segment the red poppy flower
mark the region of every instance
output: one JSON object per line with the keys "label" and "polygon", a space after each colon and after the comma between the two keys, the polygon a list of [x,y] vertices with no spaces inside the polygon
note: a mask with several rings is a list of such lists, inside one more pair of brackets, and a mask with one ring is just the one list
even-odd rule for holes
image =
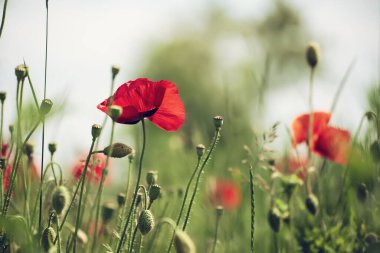
{"label": "red poppy flower", "polygon": [[5,143],[2,144],[1,153],[1,157],[6,157],[8,153],[8,147],[9,145]]}
{"label": "red poppy flower", "polygon": [[[93,154],[91,158],[87,169],[86,176],[86,180],[89,176],[90,177],[93,184],[99,184],[102,176],[102,172],[105,166],[105,162],[106,158],[107,157],[102,154]],[[77,162],[72,171],[74,179],[79,180],[81,177],[82,173],[84,169],[86,159],[86,155],[82,155],[84,156]]]}
{"label": "red poppy flower", "polygon": [[[307,141],[307,137],[309,129],[309,115],[311,114],[303,114],[295,119],[292,124],[293,135],[293,139],[295,144],[299,144]],[[331,117],[331,113],[321,112],[315,112],[313,113],[312,122],[313,126],[312,127],[311,139],[311,143],[316,139],[319,134],[327,125]]]}
{"label": "red poppy flower", "polygon": [[208,196],[211,203],[215,206],[221,205],[222,206],[226,209],[234,209],[238,207],[241,201],[241,193],[240,189],[233,181],[225,179],[215,179],[211,181],[210,182]]}
{"label": "red poppy flower", "polygon": [[148,118],[151,122],[160,128],[169,131],[177,131],[182,125],[185,118],[185,110],[182,102],[179,96],[177,87],[171,82],[164,80],[155,82],[145,78],[140,78],[133,81],[129,81],[120,86],[116,91],[113,96],[105,100],[96,107],[107,114],[111,104],[121,106],[123,109],[122,114],[117,118],[116,122],[124,124],[135,124],[144,118]]}

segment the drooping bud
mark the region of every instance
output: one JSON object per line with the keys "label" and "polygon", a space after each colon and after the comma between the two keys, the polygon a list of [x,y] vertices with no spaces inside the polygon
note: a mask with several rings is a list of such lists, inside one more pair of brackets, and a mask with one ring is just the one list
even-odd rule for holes
{"label": "drooping bud", "polygon": [[53,193],[52,198],[52,205],[58,215],[59,215],[65,211],[67,210],[69,204],[70,194],[67,188],[66,187],[61,185],[61,186],[56,187],[56,188]]}
{"label": "drooping bud", "polygon": [[6,92],[0,92],[0,102],[3,103],[4,103],[4,102],[6,98]]}
{"label": "drooping bud", "polygon": [[116,65],[112,65],[111,69],[112,75],[112,79],[116,79],[115,78],[119,72],[120,71],[120,67]]}
{"label": "drooping bud", "polygon": [[117,208],[116,204],[114,202],[108,201],[110,202],[105,202],[102,206],[102,217],[103,221],[105,224],[112,220],[114,213]]}
{"label": "drooping bud", "polygon": [[43,117],[47,115],[50,111],[53,105],[53,102],[49,99],[46,99],[42,100],[39,110],[40,116]]}
{"label": "drooping bud", "polygon": [[370,147],[370,151],[374,161],[376,162],[380,162],[380,142],[379,140],[375,140],[371,145]]}
{"label": "drooping bud", "polygon": [[93,124],[92,127],[92,132],[91,130],[92,136],[95,139],[99,137],[101,133],[102,129],[102,127],[98,124]]}
{"label": "drooping bud", "polygon": [[138,221],[138,227],[143,236],[150,232],[153,228],[155,223],[154,222],[154,217],[150,210],[143,210],[140,215]]}
{"label": "drooping bud", "polygon": [[268,215],[268,221],[271,228],[274,232],[279,232],[279,231],[281,227],[281,217],[280,212],[277,207],[273,207],[269,210]]}
{"label": "drooping bud", "polygon": [[120,192],[117,196],[117,201],[119,208],[123,206],[124,206],[124,205],[126,202],[126,195],[124,193]]}
{"label": "drooping bud", "polygon": [[366,184],[362,183],[357,187],[357,197],[363,204],[366,200],[368,195],[368,190]]}
{"label": "drooping bud", "polygon": [[55,246],[54,242],[56,235],[56,234],[55,230],[51,227],[46,227],[42,233],[41,240],[41,246],[45,253],[46,252],[53,252]]}
{"label": "drooping bud", "polygon": [[198,158],[201,158],[202,157],[204,153],[205,147],[203,144],[198,144],[196,147],[197,154]]}
{"label": "drooping bud", "polygon": [[55,143],[49,143],[48,145],[48,149],[52,156],[56,151],[57,149],[57,144]]}
{"label": "drooping bud", "polygon": [[28,66],[25,65],[25,64],[21,64],[17,66],[16,65],[15,72],[17,79],[18,82],[26,80],[25,79],[25,78],[28,74]]}
{"label": "drooping bud", "polygon": [[313,215],[315,215],[317,212],[319,208],[319,202],[317,197],[313,194],[309,194],[309,195],[306,199],[305,204],[309,212]]}
{"label": "drooping bud", "polygon": [[174,242],[175,248],[177,253],[194,253],[196,252],[196,248],[194,243],[187,233],[181,230],[177,229],[176,229],[175,233]]}
{"label": "drooping bud", "polygon": [[148,170],[146,177],[146,181],[148,185],[152,185],[156,183],[158,178],[158,172],[154,170],[150,170],[149,172]]}
{"label": "drooping bud", "polygon": [[116,121],[122,113],[123,110],[121,106],[115,105],[111,105],[109,108],[109,109],[108,113],[113,120]]}
{"label": "drooping bud", "polygon": [[154,184],[150,187],[149,192],[149,196],[150,202],[153,202],[155,200],[160,196],[161,188],[159,185],[155,184]]}
{"label": "drooping bud", "polygon": [[216,129],[219,130],[220,130],[221,126],[222,128],[223,122],[223,117],[221,116],[215,116],[214,119],[214,124]]}
{"label": "drooping bud", "polygon": [[121,143],[115,143],[111,145],[104,148],[103,153],[108,156],[115,158],[121,158],[126,156],[130,154],[130,152],[131,154],[133,149],[129,146],[125,144]]}
{"label": "drooping bud", "polygon": [[313,68],[318,64],[320,56],[320,50],[319,45],[315,42],[311,42],[308,46],[306,50],[306,56],[307,62],[311,68]]}

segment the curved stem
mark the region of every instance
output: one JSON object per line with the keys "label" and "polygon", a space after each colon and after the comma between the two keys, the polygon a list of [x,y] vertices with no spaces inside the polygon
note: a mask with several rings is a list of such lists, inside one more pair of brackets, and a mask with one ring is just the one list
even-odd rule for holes
{"label": "curved stem", "polygon": [[1,24],[0,29],[0,39],[2,34],[2,33],[5,22],[6,12],[7,8],[7,4],[8,0],[5,0],[4,2],[3,11]]}
{"label": "curved stem", "polygon": [[142,122],[143,134],[143,143],[142,150],[140,158],[139,168],[138,173],[136,185],[135,189],[131,206],[128,213],[127,219],[124,225],[123,232],[122,230],[121,238],[118,243],[116,253],[120,253],[121,249],[125,239],[125,235],[130,219],[132,213],[134,208],[140,181],[141,177],[142,168],[142,164],[145,151],[146,141],[146,134],[145,123],[144,119],[140,122]]}

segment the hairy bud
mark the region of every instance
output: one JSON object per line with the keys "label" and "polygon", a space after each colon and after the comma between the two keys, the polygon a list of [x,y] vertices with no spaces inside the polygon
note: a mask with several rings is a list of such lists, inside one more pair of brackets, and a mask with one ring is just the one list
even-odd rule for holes
{"label": "hairy bud", "polygon": [[70,196],[70,194],[68,190],[65,186],[58,186],[54,191],[52,197],[52,205],[58,215],[59,215],[67,209],[68,207]]}
{"label": "hairy bud", "polygon": [[108,156],[115,158],[121,158],[126,156],[132,153],[133,149],[129,146],[125,144],[121,143],[115,143],[111,145],[104,148],[103,153]]}
{"label": "hairy bud", "polygon": [[143,210],[140,215],[138,221],[138,227],[140,231],[143,235],[145,235],[150,232],[153,228],[155,223],[154,222],[154,217],[150,210]]}

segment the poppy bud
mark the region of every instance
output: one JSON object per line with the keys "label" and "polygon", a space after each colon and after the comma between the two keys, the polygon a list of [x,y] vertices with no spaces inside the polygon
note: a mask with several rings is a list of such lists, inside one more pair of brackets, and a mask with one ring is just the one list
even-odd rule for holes
{"label": "poppy bud", "polygon": [[305,204],[309,212],[313,215],[315,215],[317,212],[319,208],[319,202],[317,197],[313,194],[309,194],[309,195],[306,199]]}
{"label": "poppy bud", "polygon": [[378,242],[380,239],[378,235],[372,232],[368,233],[367,233],[364,238],[365,242],[369,243],[367,244],[372,244]]}
{"label": "poppy bud", "polygon": [[380,162],[380,141],[378,140],[377,140],[373,142],[370,147],[371,154],[373,158],[374,161],[379,162]]}
{"label": "poppy bud", "polygon": [[224,210],[223,206],[220,206],[220,205],[216,207],[216,215],[217,217],[221,217],[223,214]]}
{"label": "poppy bud", "polygon": [[307,62],[311,68],[313,68],[318,64],[320,56],[320,49],[318,44],[314,42],[311,42],[308,46],[306,52],[306,56]]}
{"label": "poppy bud", "polygon": [[150,187],[149,192],[149,196],[150,202],[153,202],[155,200],[160,196],[161,188],[159,185],[155,184],[154,184]]}
{"label": "poppy bud", "polygon": [[279,232],[279,231],[281,227],[281,221],[280,214],[279,210],[275,207],[274,207],[270,209],[268,215],[268,221],[271,228],[274,232]]}
{"label": "poppy bud", "polygon": [[69,201],[70,197],[70,194],[68,190],[65,186],[58,186],[54,191],[52,197],[52,205],[58,215],[59,215],[68,208]]}
{"label": "poppy bud", "polygon": [[368,195],[368,191],[367,186],[363,183],[361,183],[357,188],[357,197],[363,204],[366,200]]}
{"label": "poppy bud", "polygon": [[11,134],[14,132],[14,126],[13,125],[9,125],[9,130]]}
{"label": "poppy bud", "polygon": [[196,251],[195,245],[194,243],[187,233],[181,230],[177,229],[176,229],[175,233],[174,242],[175,248],[177,253],[195,253]]}
{"label": "poppy bud", "polygon": [[4,158],[0,158],[0,171],[4,171],[6,163],[6,159]]}
{"label": "poppy bud", "polygon": [[28,74],[28,68],[25,64],[21,64],[17,66],[16,65],[15,72],[17,79],[18,82],[23,81],[24,81],[25,78]]}
{"label": "poppy bud", "polygon": [[6,92],[0,92],[0,100],[2,104],[5,100],[6,98]]}
{"label": "poppy bud", "polygon": [[142,194],[140,193],[138,193],[136,199],[136,204],[135,202],[136,207],[138,207],[142,200]]}
{"label": "poppy bud", "polygon": [[114,212],[116,209],[117,208],[115,203],[113,202],[107,202],[102,205],[102,218],[104,223],[108,223],[112,219]]}
{"label": "poppy bud", "polygon": [[196,146],[196,150],[197,152],[198,158],[202,157],[204,153],[205,147],[203,144],[199,144]]}
{"label": "poppy bud", "polygon": [[53,248],[55,247],[54,242],[56,235],[56,234],[55,230],[51,227],[46,227],[42,233],[41,240],[41,245],[44,251],[47,252],[53,252]]}
{"label": "poppy bud", "polygon": [[125,144],[121,143],[115,143],[111,145],[104,148],[103,153],[108,156],[115,158],[120,158],[124,157],[128,155],[132,152],[133,149],[129,146]]}
{"label": "poppy bud", "polygon": [[153,229],[154,225],[154,217],[150,210],[143,210],[140,215],[138,221],[138,227],[142,235],[146,235],[148,233]]}
{"label": "poppy bud", "polygon": [[119,72],[120,70],[119,66],[116,65],[112,65],[111,69],[112,75],[112,79],[116,79],[115,78]]}
{"label": "poppy bud", "polygon": [[109,114],[114,121],[116,121],[122,113],[122,109],[123,110],[121,106],[113,105],[109,107]]}
{"label": "poppy bud", "polygon": [[52,155],[56,152],[57,148],[57,144],[55,143],[49,143],[48,146],[49,151],[51,154]]}
{"label": "poppy bud", "polygon": [[95,139],[99,137],[101,133],[102,128],[99,124],[96,124],[92,125],[92,137]]}
{"label": "poppy bud", "polygon": [[28,142],[28,143],[25,144],[23,149],[24,153],[25,154],[29,157],[31,157],[34,151],[34,144]]}
{"label": "poppy bud", "polygon": [[151,171],[148,171],[146,177],[146,181],[148,185],[152,185],[156,183],[158,178],[158,172],[153,170],[149,170]]}
{"label": "poppy bud", "polygon": [[223,117],[221,116],[215,116],[214,119],[214,124],[216,129],[219,130],[220,130],[220,129],[223,124]]}
{"label": "poppy bud", "polygon": [[39,110],[40,116],[43,117],[47,115],[50,111],[53,105],[53,102],[49,99],[46,99],[42,100]]}
{"label": "poppy bud", "polygon": [[126,195],[123,193],[119,193],[117,196],[117,202],[119,206],[119,208],[123,206],[125,204],[126,200]]}

